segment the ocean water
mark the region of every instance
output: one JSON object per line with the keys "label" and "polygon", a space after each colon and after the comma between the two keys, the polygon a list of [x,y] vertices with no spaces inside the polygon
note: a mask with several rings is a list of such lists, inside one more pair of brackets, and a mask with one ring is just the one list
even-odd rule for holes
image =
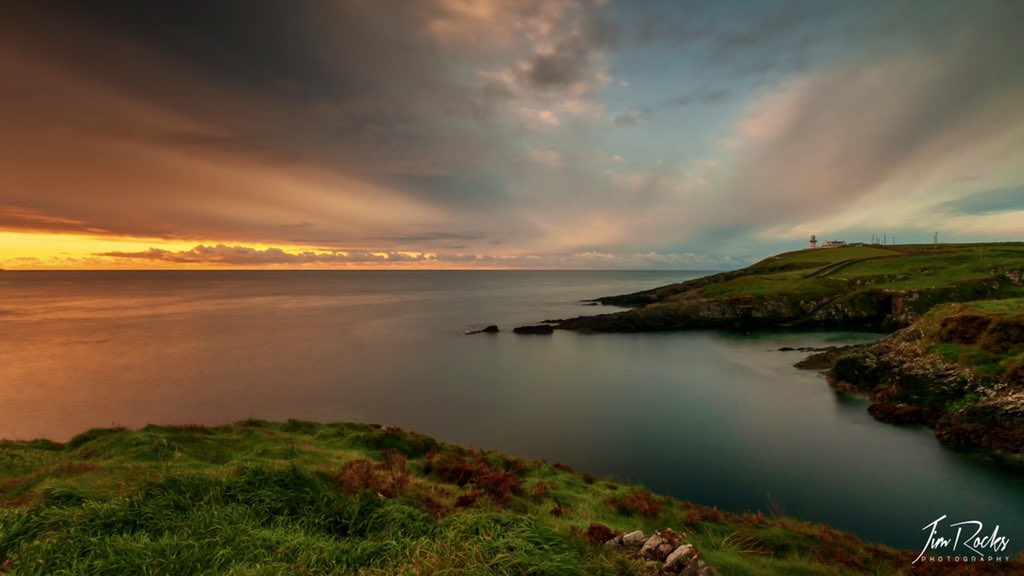
{"label": "ocean water", "polygon": [[[886,426],[867,415],[865,401],[834,393],[817,374],[791,368],[802,355],[775,349],[872,340],[878,335],[849,333],[741,333],[710,331],[643,334],[516,336],[510,328],[547,319],[610,311],[608,307],[582,306],[581,299],[639,290],[700,276],[700,272],[516,271],[12,272],[0,272],[0,437],[19,439],[42,437],[63,441],[90,427],[181,423],[220,424],[247,418],[357,421],[399,426],[461,444],[568,463],[581,471],[642,483],[657,491],[733,511],[782,509],[785,514],[828,523],[875,541],[920,550],[927,538],[924,527],[945,514],[945,523],[973,520],[1010,538],[1011,551],[1024,550],[1024,470],[988,456],[943,448],[927,429]],[[501,334],[463,335],[489,324],[499,324]]]}

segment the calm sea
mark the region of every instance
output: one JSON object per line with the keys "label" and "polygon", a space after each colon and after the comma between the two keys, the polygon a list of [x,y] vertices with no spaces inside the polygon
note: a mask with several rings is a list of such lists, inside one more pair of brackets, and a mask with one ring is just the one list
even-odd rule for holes
{"label": "calm sea", "polygon": [[[226,423],[247,418],[363,421],[399,426],[467,445],[568,463],[580,470],[645,484],[657,491],[732,511],[782,509],[786,514],[829,523],[877,541],[919,550],[926,542],[923,527],[945,514],[948,522],[976,520],[1010,538],[1013,551],[1024,549],[1024,474],[1018,466],[941,447],[928,430],[885,425],[870,419],[863,401],[835,394],[818,375],[790,367],[801,356],[773,349],[870,340],[874,335],[843,333],[741,334],[709,331],[659,334],[516,336],[512,326],[610,309],[580,305],[579,299],[635,291],[698,276],[697,272],[356,271],[326,272],[28,272],[0,271],[0,437],[66,439],[90,427],[155,423]],[[501,334],[465,336],[463,331],[498,323]]]}

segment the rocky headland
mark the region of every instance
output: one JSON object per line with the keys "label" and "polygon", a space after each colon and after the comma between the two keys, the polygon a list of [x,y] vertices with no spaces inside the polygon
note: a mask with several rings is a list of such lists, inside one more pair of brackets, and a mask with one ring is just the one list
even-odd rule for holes
{"label": "rocky headland", "polygon": [[802,328],[892,330],[906,327],[937,304],[1024,295],[1024,244],[1010,244],[927,247],[922,248],[865,246],[830,249],[806,250],[774,256],[742,270],[726,272],[631,294],[595,298],[592,303],[631,308],[625,311],[553,321],[556,328],[585,332],[632,332],[716,328],[756,329],[786,327]]}
{"label": "rocky headland", "polygon": [[839,390],[864,394],[872,401],[868,411],[878,420],[898,424],[913,424],[931,426],[940,440],[954,445],[990,449],[1019,457],[1024,456],[1024,312],[1024,298],[940,305],[910,325],[872,344],[843,347],[815,353],[799,363],[796,367],[825,370],[830,385]]}
{"label": "rocky headland", "polygon": [[555,328],[583,332],[632,332],[701,329],[793,329],[870,330],[892,333],[876,343],[818,351],[796,365],[801,368],[824,370],[835,389],[867,395],[871,400],[870,413],[883,422],[932,426],[939,439],[954,445],[994,450],[1024,457],[1024,243],[931,246],[861,246],[800,251],[774,256],[747,268],[626,295],[596,298],[597,303],[631,308],[621,312],[553,321]]}

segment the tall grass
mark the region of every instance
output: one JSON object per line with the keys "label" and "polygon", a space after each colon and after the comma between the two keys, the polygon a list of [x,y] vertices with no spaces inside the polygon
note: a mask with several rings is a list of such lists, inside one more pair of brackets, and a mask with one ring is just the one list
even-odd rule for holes
{"label": "tall grass", "polygon": [[[247,422],[213,429],[160,428],[90,431],[64,446],[43,442],[0,442],[0,573],[23,575],[263,575],[276,574],[443,575],[638,575],[651,573],[640,558],[596,544],[588,535],[670,527],[681,533],[723,574],[890,574],[908,570],[907,555],[814,525],[756,515],[736,516],[654,495],[643,489],[577,475],[571,469],[444,445],[420,435],[349,424]],[[836,563],[835,549],[857,560]]]}

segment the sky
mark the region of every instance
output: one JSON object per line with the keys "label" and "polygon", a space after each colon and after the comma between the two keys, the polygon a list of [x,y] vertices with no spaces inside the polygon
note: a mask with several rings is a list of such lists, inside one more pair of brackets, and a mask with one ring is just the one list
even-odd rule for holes
{"label": "sky", "polygon": [[740,267],[777,252],[807,247],[808,238],[870,241],[874,235],[903,243],[987,241],[1024,241],[1024,1],[789,1],[418,0],[95,2],[32,1],[7,4],[0,22],[0,268],[494,268],[723,269]]}

